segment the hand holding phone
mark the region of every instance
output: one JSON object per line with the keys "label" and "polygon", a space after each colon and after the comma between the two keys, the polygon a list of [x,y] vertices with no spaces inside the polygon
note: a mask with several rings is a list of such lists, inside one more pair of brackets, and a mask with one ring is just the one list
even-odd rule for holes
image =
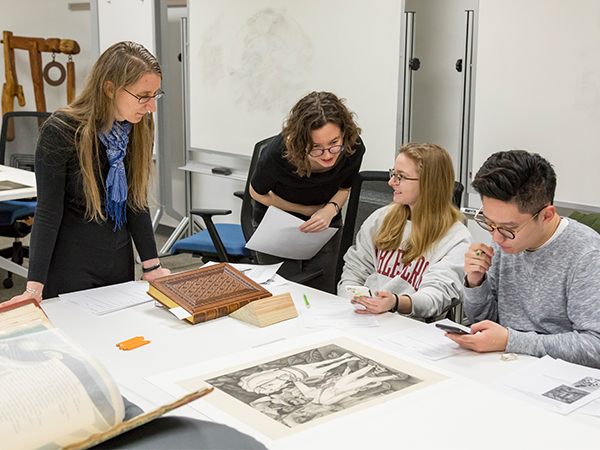
{"label": "hand holding phone", "polygon": [[470,335],[471,333],[460,328],[454,326],[443,324],[436,323],[435,326],[440,329],[446,332],[451,334],[466,335]]}
{"label": "hand holding phone", "polygon": [[[372,297],[372,294],[369,288],[364,286],[346,286],[346,291],[351,301],[356,297]],[[359,303],[354,303],[353,305],[356,309],[363,310],[367,308]]]}

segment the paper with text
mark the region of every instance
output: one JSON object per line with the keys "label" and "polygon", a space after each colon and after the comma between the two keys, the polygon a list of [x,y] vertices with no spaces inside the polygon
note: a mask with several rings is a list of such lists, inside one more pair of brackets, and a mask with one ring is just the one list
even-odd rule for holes
{"label": "paper with text", "polygon": [[148,288],[148,283],[144,281],[133,281],[124,283],[103,287],[59,295],[60,301],[70,307],[95,315],[102,315],[120,310],[154,300],[147,294]]}
{"label": "paper with text", "polygon": [[[405,330],[400,331],[380,337],[380,340],[393,344],[411,353],[421,355],[431,360],[438,360],[470,351],[463,348],[445,336],[445,332],[436,327],[434,323],[425,325],[418,326]],[[451,325],[469,331],[468,328],[451,321],[447,318],[436,323]]]}
{"label": "paper with text", "polygon": [[596,399],[600,398],[600,370],[571,363],[545,356],[539,360],[517,371],[490,384],[494,388],[525,401],[562,414],[567,414]]}
{"label": "paper with text", "polygon": [[348,299],[339,298],[314,298],[307,296],[310,306],[308,308],[304,305],[298,307],[303,323],[306,328],[334,328],[336,329],[345,328],[378,327],[379,323],[373,314],[362,314],[354,313],[355,309]]}

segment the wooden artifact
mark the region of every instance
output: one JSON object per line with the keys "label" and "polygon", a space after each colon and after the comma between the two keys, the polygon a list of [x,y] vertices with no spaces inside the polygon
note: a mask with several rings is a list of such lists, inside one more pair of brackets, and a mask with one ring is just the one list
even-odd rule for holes
{"label": "wooden artifact", "polygon": [[299,317],[290,293],[285,293],[279,295],[266,298],[252,302],[230,314],[230,316],[236,319],[259,327],[263,327],[297,317]]}
{"label": "wooden artifact", "polygon": [[156,279],[149,282],[148,294],[170,309],[180,306],[191,315],[185,319],[194,324],[199,323],[225,316],[253,301],[272,296],[270,292],[226,263],[222,263]]}
{"label": "wooden artifact", "polygon": [[[15,36],[9,31],[3,31],[3,38],[0,42],[4,44],[4,54],[6,82],[3,86],[2,93],[2,115],[14,111],[14,99],[17,98],[19,106],[25,106],[25,99],[22,86],[18,84],[18,80],[15,62],[14,49],[28,50],[37,112],[47,112],[44,91],[44,71],[42,67],[42,52],[49,52],[53,54],[62,53],[69,55],[69,61],[67,65],[67,103],[71,103],[75,98],[75,74],[72,56],[80,52],[80,47],[75,40],[54,38],[46,39]],[[12,140],[14,136],[13,124],[9,121],[8,140]]]}

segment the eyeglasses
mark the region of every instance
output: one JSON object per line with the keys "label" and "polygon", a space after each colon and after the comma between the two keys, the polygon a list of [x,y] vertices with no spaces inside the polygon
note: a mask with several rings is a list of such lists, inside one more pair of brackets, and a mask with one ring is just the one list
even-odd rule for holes
{"label": "eyeglasses", "polygon": [[329,151],[330,154],[337,154],[343,151],[344,147],[344,145],[335,145],[333,146],[328,148],[320,149],[314,149],[309,152],[310,157],[319,157],[323,155],[325,151]]}
{"label": "eyeglasses", "polygon": [[[480,227],[489,232],[492,233],[496,230],[504,237],[508,239],[515,239],[515,235],[523,229],[525,225],[539,215],[543,209],[551,205],[546,205],[537,212],[530,218],[525,221],[522,225],[515,230],[513,230],[503,227],[498,227],[494,225],[489,224],[485,219],[482,213],[483,206],[479,209],[474,218],[476,222]],[[483,218],[478,216],[481,214]]]}
{"label": "eyeglasses", "polygon": [[412,178],[399,174],[396,173],[394,169],[389,169],[389,176],[390,180],[393,179],[395,180],[395,183],[399,184],[404,180],[414,181],[418,181],[420,179],[416,178]]}
{"label": "eyeglasses", "polygon": [[147,103],[152,99],[158,100],[160,98],[166,93],[160,89],[152,96],[147,96],[141,97],[132,93],[126,89],[123,90],[126,92],[137,99],[139,104],[145,104]]}

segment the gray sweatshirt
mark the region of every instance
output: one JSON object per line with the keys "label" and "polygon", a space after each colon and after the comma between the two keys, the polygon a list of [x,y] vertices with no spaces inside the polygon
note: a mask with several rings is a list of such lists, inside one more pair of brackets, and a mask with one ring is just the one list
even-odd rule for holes
{"label": "gray sweatshirt", "polygon": [[439,315],[445,307],[450,305],[453,299],[463,297],[464,256],[472,241],[472,236],[465,226],[458,222],[420,258],[407,265],[402,264],[403,246],[411,231],[412,224],[409,220],[405,226],[403,239],[400,248],[392,251],[382,251],[376,248],[373,241],[390,207],[389,206],[376,210],[363,224],[356,238],[356,244],[351,247],[344,257],[345,263],[338,287],[338,295],[347,298],[345,287],[355,285],[369,287],[372,293],[382,288],[399,295],[405,294],[411,296],[413,308],[410,316],[425,318]]}
{"label": "gray sweatshirt", "polygon": [[527,251],[512,255],[504,253],[497,244],[493,244],[494,256],[485,280],[480,287],[465,289],[465,312],[472,323],[488,319],[497,322],[510,330],[506,352],[522,353],[540,357],[545,355],[592,367],[600,367],[600,235],[589,227],[567,218],[567,227],[552,241],[533,252]]}

